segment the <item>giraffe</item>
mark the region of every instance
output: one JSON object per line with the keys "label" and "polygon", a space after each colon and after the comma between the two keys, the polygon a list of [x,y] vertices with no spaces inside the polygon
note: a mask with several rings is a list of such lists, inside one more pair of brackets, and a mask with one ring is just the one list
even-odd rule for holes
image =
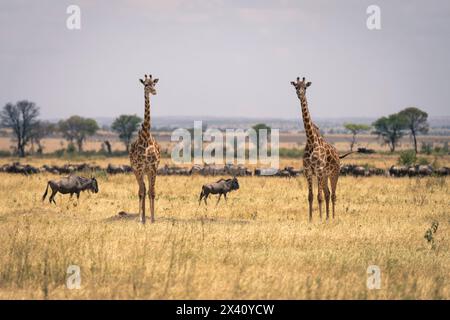
{"label": "giraffe", "polygon": [[319,206],[319,212],[321,220],[322,214],[323,192],[325,196],[326,208],[326,218],[328,221],[329,215],[330,190],[328,186],[328,179],[330,180],[331,186],[332,214],[334,220],[335,214],[336,191],[340,170],[340,159],[349,154],[340,157],[335,147],[325,141],[321,135],[319,129],[312,121],[308,108],[308,103],[306,97],[306,89],[311,86],[311,82],[306,82],[304,76],[301,81],[298,76],[296,81],[291,83],[295,88],[299,99],[301,103],[301,108],[305,132],[307,140],[303,157],[304,173],[307,180],[308,186],[309,216],[309,221],[312,222],[313,188],[313,177],[316,176],[318,183],[318,191],[317,198]]}
{"label": "giraffe", "polygon": [[160,147],[152,135],[150,130],[151,126],[150,119],[150,94],[156,95],[155,85],[159,79],[153,79],[151,74],[150,76],[145,75],[144,80],[139,79],[144,86],[144,93],[145,107],[144,120],[141,129],[139,130],[137,139],[130,145],[130,154],[129,152],[131,166],[136,177],[137,182],[139,186],[139,208],[140,222],[144,225],[146,220],[145,211],[146,186],[144,180],[145,176],[147,176],[149,186],[148,193],[150,204],[151,223],[154,223],[154,208],[155,190],[156,174],[160,159]]}

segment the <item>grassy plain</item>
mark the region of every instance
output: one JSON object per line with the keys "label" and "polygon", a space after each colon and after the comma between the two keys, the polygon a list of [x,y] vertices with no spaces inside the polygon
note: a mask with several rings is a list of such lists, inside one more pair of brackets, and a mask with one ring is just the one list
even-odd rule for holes
{"label": "grassy plain", "polygon": [[[79,202],[66,196],[56,196],[57,206],[41,201],[46,182],[57,176],[46,174],[24,176],[1,173],[0,214],[0,299],[73,299],[119,299],[284,299],[450,299],[450,258],[449,245],[450,223],[449,178],[395,178],[379,177],[363,178],[341,177],[338,188],[337,218],[327,222],[319,220],[317,207],[312,224],[307,222],[307,190],[304,178],[245,177],[239,179],[241,189],[229,195],[228,203],[221,201],[217,207],[213,197],[207,207],[198,205],[197,199],[202,184],[218,178],[214,177],[161,176],[157,178],[156,223],[143,226],[137,222],[137,186],[133,175],[98,176],[100,190],[98,194],[83,193]],[[366,286],[368,265],[378,265],[381,271],[381,290],[368,290]],[[81,270],[81,288],[69,290],[66,286],[68,265],[78,265]],[[440,224],[434,236],[434,248],[423,236],[435,220]],[[26,159],[33,164],[50,163],[49,159]],[[118,211],[129,212],[128,218],[118,218]],[[127,163],[125,159],[117,159],[111,162]]]}

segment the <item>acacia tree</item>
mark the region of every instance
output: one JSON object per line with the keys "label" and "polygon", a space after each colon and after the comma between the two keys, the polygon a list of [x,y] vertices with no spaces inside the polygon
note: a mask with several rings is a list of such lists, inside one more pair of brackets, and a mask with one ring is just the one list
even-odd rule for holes
{"label": "acacia tree", "polygon": [[71,143],[76,142],[79,152],[83,152],[83,144],[86,138],[95,134],[99,128],[97,123],[94,119],[79,117],[81,116],[72,116],[65,120],[61,120],[58,125],[60,131],[65,139],[66,139]]}
{"label": "acacia tree", "polygon": [[254,129],[256,133],[257,142],[256,140],[257,145],[256,145],[258,157],[259,157],[260,139],[260,130],[267,130],[267,135],[268,139],[270,139],[271,129],[271,127],[263,123],[258,123],[252,127],[253,131]]}
{"label": "acacia tree", "polygon": [[134,133],[137,131],[138,127],[142,120],[141,118],[136,115],[121,115],[115,119],[111,127],[112,130],[118,133],[120,140],[125,144],[126,150],[128,153],[130,143]]}
{"label": "acacia tree", "polygon": [[419,133],[427,133],[429,129],[429,126],[427,121],[428,115],[427,113],[419,109],[414,107],[410,107],[403,110],[398,113],[405,118],[406,123],[408,130],[409,128],[410,133],[413,138],[414,146],[415,153],[417,154],[417,142],[416,135]]}
{"label": "acacia tree", "polygon": [[356,142],[356,135],[362,132],[367,131],[370,129],[370,126],[363,124],[347,123],[343,125],[345,126],[344,127],[352,133],[352,139],[350,145],[350,151],[353,151],[353,148]]}
{"label": "acacia tree", "polygon": [[380,118],[373,123],[375,129],[374,133],[378,135],[382,139],[384,143],[388,144],[391,152],[394,152],[399,140],[404,136],[407,126],[406,119],[402,115],[398,114],[393,114],[386,117]]}
{"label": "acacia tree", "polygon": [[16,102],[16,104],[9,103],[5,105],[3,109],[0,113],[1,126],[11,129],[17,141],[17,150],[19,157],[25,157],[25,147],[30,142],[33,126],[36,124],[39,113],[39,108],[32,102],[25,100]]}
{"label": "acacia tree", "polygon": [[42,139],[52,134],[55,130],[55,126],[54,124],[47,121],[37,121],[32,128],[31,138],[32,150],[34,149],[34,144],[38,145],[37,146],[37,151],[38,153],[42,153],[43,149],[41,142]]}

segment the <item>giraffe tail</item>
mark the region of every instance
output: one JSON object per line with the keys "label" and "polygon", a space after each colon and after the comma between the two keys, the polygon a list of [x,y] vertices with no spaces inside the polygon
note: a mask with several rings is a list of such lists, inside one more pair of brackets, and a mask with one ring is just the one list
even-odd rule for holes
{"label": "giraffe tail", "polygon": [[344,154],[338,157],[341,159],[342,159],[353,153],[357,153],[370,154],[375,153],[375,151],[371,149],[362,148],[358,148],[358,150],[356,151],[351,151]]}
{"label": "giraffe tail", "polygon": [[339,158],[342,159],[353,153],[355,153],[355,151],[350,151],[352,152],[345,153],[344,155],[340,155]]}

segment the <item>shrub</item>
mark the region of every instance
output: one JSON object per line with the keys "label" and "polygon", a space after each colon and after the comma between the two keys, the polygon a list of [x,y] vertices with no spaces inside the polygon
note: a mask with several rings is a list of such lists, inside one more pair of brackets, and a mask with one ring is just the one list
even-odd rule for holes
{"label": "shrub", "polygon": [[442,149],[445,154],[448,154],[449,152],[449,145],[447,140],[445,143],[444,141],[443,148],[444,149]]}
{"label": "shrub", "polygon": [[417,158],[417,164],[422,165],[429,165],[430,163],[428,159],[423,157],[419,157],[421,158]]}
{"label": "shrub", "polygon": [[12,155],[10,151],[4,150],[0,150],[0,157],[10,157]]}
{"label": "shrub", "polygon": [[432,147],[433,147],[432,143],[428,143],[422,142],[421,147],[421,153],[425,153],[425,154],[429,155],[431,154],[433,150]]}
{"label": "shrub", "polygon": [[74,144],[71,142],[70,142],[67,147],[67,153],[72,154],[76,152],[76,148]]}
{"label": "shrub", "polygon": [[414,150],[405,150],[407,151],[402,151],[398,160],[398,163],[401,165],[407,165],[407,166],[415,164],[417,160],[416,155]]}
{"label": "shrub", "polygon": [[300,158],[303,154],[303,150],[295,148],[280,148],[279,151],[279,155],[280,157],[295,158]]}

